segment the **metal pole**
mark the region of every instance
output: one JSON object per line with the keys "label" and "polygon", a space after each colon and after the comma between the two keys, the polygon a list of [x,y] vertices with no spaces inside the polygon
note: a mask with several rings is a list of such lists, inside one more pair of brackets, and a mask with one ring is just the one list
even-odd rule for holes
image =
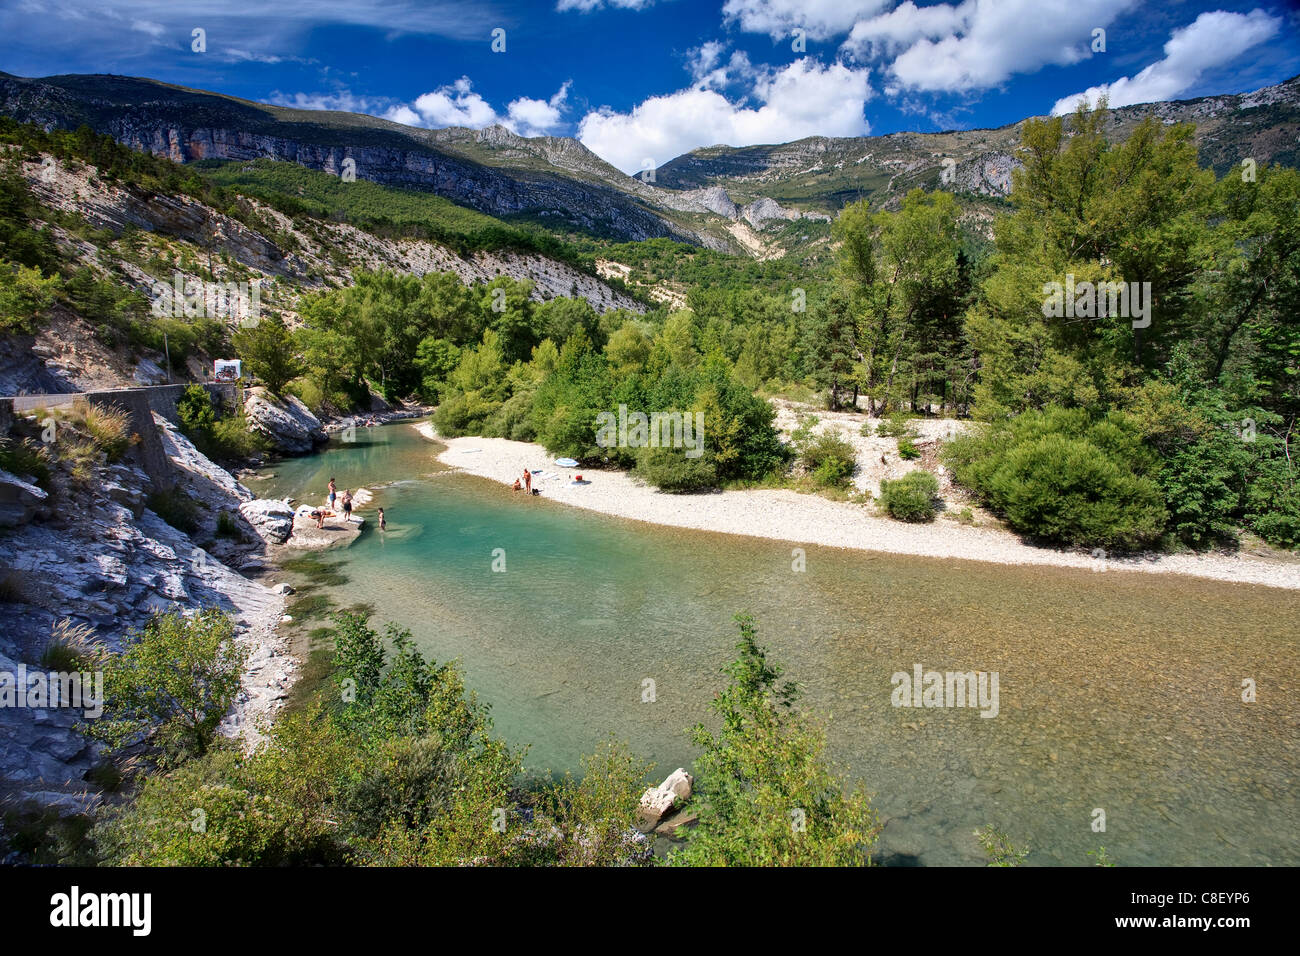
{"label": "metal pole", "polygon": [[167,374],[167,380],[168,384],[171,384],[171,369],[167,333],[164,331],[164,345],[166,358]]}

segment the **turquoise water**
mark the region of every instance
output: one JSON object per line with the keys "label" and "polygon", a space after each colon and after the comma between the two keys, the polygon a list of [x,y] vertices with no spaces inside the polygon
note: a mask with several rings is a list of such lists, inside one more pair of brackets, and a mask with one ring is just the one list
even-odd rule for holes
{"label": "turquoise water", "polygon": [[[537,770],[566,771],[611,732],[656,764],[659,777],[694,758],[685,730],[704,718],[736,639],[734,612],[756,615],[762,641],[805,690],[804,706],[826,719],[831,756],[872,791],[884,821],[880,857],[893,863],[983,863],[971,831],[991,822],[1031,849],[1028,863],[1082,865],[1100,843],[1119,864],[1300,864],[1295,777],[1300,755],[1296,708],[1300,594],[1163,575],[1011,567],[807,547],[806,572],[792,571],[792,544],[661,528],[587,513],[442,468],[433,445],[402,424],[367,430],[359,443],[276,465],[274,480],[249,483],[260,493],[320,499],[332,474],[341,488],[370,487],[388,514],[388,532],[370,526],[350,548],[329,555],[342,563],[349,583],[326,590],[337,605],[373,604],[377,619],[406,625],[429,656],[460,659],[471,687],[491,705],[499,734],[529,748],[526,764]],[[989,720],[972,708],[918,709],[891,707],[891,676],[920,662],[929,671],[998,671],[1000,713]],[[1241,702],[1242,679],[1256,681],[1258,701]],[[1096,808],[1106,811],[1106,832],[1092,832]],[[494,553],[504,553],[505,572],[493,571]],[[654,701],[643,701],[646,680],[654,681]]]}

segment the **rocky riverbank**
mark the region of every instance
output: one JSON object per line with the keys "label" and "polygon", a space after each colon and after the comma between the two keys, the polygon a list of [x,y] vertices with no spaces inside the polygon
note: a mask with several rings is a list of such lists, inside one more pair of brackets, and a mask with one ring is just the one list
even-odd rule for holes
{"label": "rocky riverbank", "polygon": [[[55,626],[63,620],[93,628],[94,638],[115,652],[156,612],[178,607],[186,611],[215,606],[229,613],[237,625],[237,641],[249,651],[243,690],[221,730],[229,736],[242,735],[249,747],[260,741],[260,730],[280,708],[298,668],[278,630],[290,588],[275,581],[274,566],[266,561],[274,536],[248,519],[258,514],[253,493],[196,449],[167,419],[154,417],[170,466],[171,489],[161,493],[157,481],[128,456],[118,463],[82,458],[57,443],[82,441],[73,428],[58,427],[48,473],[38,488],[36,476],[0,475],[0,519],[0,674],[30,676],[50,669],[40,665]],[[75,730],[83,712],[69,708],[0,706],[0,796],[68,811],[91,809],[101,798],[87,776],[101,759],[98,749]],[[10,438],[18,441],[38,423],[19,419]]]}

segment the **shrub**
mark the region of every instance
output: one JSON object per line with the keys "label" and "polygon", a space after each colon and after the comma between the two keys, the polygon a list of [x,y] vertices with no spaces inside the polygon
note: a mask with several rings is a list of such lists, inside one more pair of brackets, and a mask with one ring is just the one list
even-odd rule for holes
{"label": "shrub", "polygon": [[44,277],[39,269],[3,261],[0,265],[0,334],[27,334],[35,331],[59,288],[58,277]]}
{"label": "shrub", "polygon": [[1011,526],[1043,539],[1079,546],[1135,547],[1153,540],[1160,535],[1166,516],[1161,493],[1153,481],[1135,474],[1121,461],[1107,456],[1090,442],[1053,435],[1014,447],[1004,458],[988,484],[992,500],[1004,510]]}
{"label": "shrub", "polygon": [[109,462],[116,462],[122,457],[131,443],[129,414],[122,409],[90,403],[77,406],[77,414],[81,423],[97,448],[103,452]]}
{"label": "shrub", "polygon": [[901,459],[908,461],[913,460],[919,457],[921,453],[914,443],[911,437],[905,436],[898,438],[898,453]]}
{"label": "shrub", "polygon": [[[889,417],[880,421],[875,432],[881,437],[901,438],[905,436],[915,436],[915,432],[910,425],[907,417],[898,413],[895,413]],[[867,426],[864,422],[864,431]]]}
{"label": "shrub", "polygon": [[[737,615],[741,633],[737,658],[725,669],[730,681],[710,705],[718,730],[697,723],[690,737],[702,752],[697,761],[698,782],[693,801],[700,819],[685,847],[670,858],[673,864],[701,866],[863,866],[879,832],[879,821],[861,785],[849,789],[826,755],[826,729],[798,706],[799,690],[793,681],[782,680],[782,669],[758,643],[754,621],[747,616]],[[805,827],[791,827],[790,808],[801,808]]]}
{"label": "shrub", "polygon": [[502,402],[486,398],[476,391],[451,396],[442,402],[434,412],[433,420],[438,433],[450,437],[456,437],[471,434],[482,434],[486,421],[502,407]]}
{"label": "shrub", "polygon": [[315,414],[319,417],[322,415],[327,398],[324,389],[314,378],[307,376],[294,381],[287,388],[289,392],[297,397]]}
{"label": "shrub", "polygon": [[195,534],[199,529],[199,506],[192,498],[177,488],[152,492],[147,499],[147,507],[174,528],[188,534]]}
{"label": "shrub", "polygon": [[925,522],[933,519],[935,512],[935,500],[939,487],[937,479],[928,472],[917,470],[908,473],[899,479],[882,481],[879,504],[892,518],[910,522]]}
{"label": "shrub", "polygon": [[266,439],[249,428],[242,410],[236,414],[218,418],[217,409],[213,406],[210,393],[202,385],[189,385],[176,404],[182,431],[200,451],[210,458],[229,461],[253,457],[265,451],[269,447]]}
{"label": "shrub", "polygon": [[27,438],[20,441],[0,440],[0,468],[22,478],[32,478],[38,486],[45,490],[49,490],[50,471],[48,452]]}
{"label": "shrub", "polygon": [[852,445],[835,431],[826,431],[806,441],[800,448],[800,454],[815,483],[824,487],[838,487],[846,484],[856,470],[856,453]]}
{"label": "shrub", "polygon": [[212,405],[210,394],[202,385],[193,384],[188,386],[177,401],[177,411],[183,432],[193,440],[197,436],[205,436],[210,433],[216,419],[216,412]]}
{"label": "shrub", "polygon": [[209,455],[218,459],[231,460],[250,458],[265,453],[269,446],[267,438],[249,428],[246,416],[242,412],[238,414],[218,419],[212,429]]}
{"label": "shrub", "polygon": [[237,523],[229,512],[222,511],[218,514],[215,533],[216,537],[222,537],[237,540],[242,540],[243,535]]}
{"label": "shrub", "polygon": [[1284,463],[1274,462],[1272,468],[1252,485],[1247,496],[1247,520],[1255,533],[1270,543],[1282,547],[1292,549],[1300,548],[1300,486],[1290,475]]}
{"label": "shrub", "polygon": [[537,435],[532,414],[532,391],[522,391],[514,394],[483,424],[483,435],[502,437],[517,441],[533,441]]}
{"label": "shrub", "polygon": [[973,832],[989,859],[988,867],[1017,867],[1023,864],[1030,851],[1028,847],[1017,847],[1007,833],[991,824]]}
{"label": "shrub", "polygon": [[1120,412],[1096,421],[1081,409],[1050,408],[1042,411],[1031,411],[997,425],[983,435],[960,437],[947,445],[946,454],[957,481],[974,490],[1018,532],[1048,542],[1077,546],[1125,549],[1142,546],[1161,536],[1167,516],[1162,493],[1154,478],[1160,458],[1144,444],[1134,423]]}
{"label": "shrub", "polygon": [[636,471],[646,481],[665,491],[676,492],[689,492],[715,487],[718,481],[715,467],[706,457],[696,458],[687,458],[681,449],[643,447],[638,451]]}
{"label": "shrub", "polygon": [[207,609],[190,618],[178,611],[155,615],[120,654],[104,661],[104,715],[82,725],[83,732],[106,742],[113,751],[148,737],[160,748],[164,762],[174,764],[187,757],[204,755],[211,748],[218,726],[239,693],[245,652],[235,644],[233,620],[217,609]]}
{"label": "shrub", "polygon": [[562,405],[555,408],[545,420],[538,423],[538,440],[554,455],[579,459],[600,457],[607,452],[596,443],[596,424],[599,410],[589,407]]}
{"label": "shrub", "polygon": [[42,651],[40,658],[40,666],[49,670],[67,673],[93,669],[96,663],[102,660],[104,652],[103,646],[94,638],[94,628],[87,624],[76,624],[64,617],[52,626],[50,639]]}
{"label": "shrub", "polygon": [[1194,548],[1204,548],[1219,542],[1235,541],[1238,516],[1240,512],[1245,469],[1251,455],[1246,445],[1222,429],[1214,429],[1200,440],[1179,447],[1166,457],[1157,479],[1169,511],[1168,528],[1184,543]]}

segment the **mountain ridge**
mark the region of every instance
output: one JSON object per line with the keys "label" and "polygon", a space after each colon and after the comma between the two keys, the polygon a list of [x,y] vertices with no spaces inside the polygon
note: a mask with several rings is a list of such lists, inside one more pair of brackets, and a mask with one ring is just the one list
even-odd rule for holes
{"label": "mountain ridge", "polygon": [[[734,147],[717,145],[695,149],[658,166],[651,181],[624,174],[571,137],[522,137],[503,127],[423,129],[360,113],[308,110],[262,103],[150,79],[94,73],[28,79],[0,72],[0,109],[19,120],[68,129],[84,124],[127,145],[178,161],[275,159],[340,176],[351,159],[356,176],[389,186],[433,192],[454,202],[506,220],[523,219],[552,228],[622,241],[669,238],[724,251],[763,256],[789,251],[756,235],[798,219],[827,220],[848,202],[865,198],[891,208],[912,188],[951,187],[971,206],[1008,197],[1021,127],[1032,116],[1001,127],[924,133],[905,131],[867,137],[809,137],[787,143]],[[1245,158],[1300,167],[1300,76],[1254,91],[1121,107],[1109,111],[1108,134],[1124,138],[1144,117],[1155,116],[1161,123],[1196,122],[1201,163],[1221,174]]]}

